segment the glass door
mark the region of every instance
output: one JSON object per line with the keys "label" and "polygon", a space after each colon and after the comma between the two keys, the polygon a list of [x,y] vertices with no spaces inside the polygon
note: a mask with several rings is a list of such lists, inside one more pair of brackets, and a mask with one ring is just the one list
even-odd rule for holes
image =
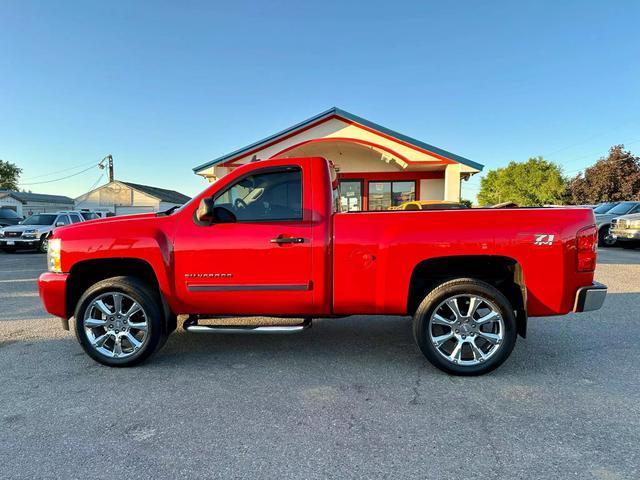
{"label": "glass door", "polygon": [[342,180],[339,182],[340,200],[340,211],[345,212],[360,211],[363,209],[362,200],[362,180]]}

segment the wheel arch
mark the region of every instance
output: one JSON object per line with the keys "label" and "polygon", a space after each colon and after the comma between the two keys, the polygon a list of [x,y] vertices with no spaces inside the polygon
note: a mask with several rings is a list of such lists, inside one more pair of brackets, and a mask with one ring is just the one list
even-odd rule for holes
{"label": "wheel arch", "polygon": [[456,278],[467,277],[484,281],[492,285],[504,294],[514,307],[519,336],[525,337],[527,325],[526,300],[526,289],[523,270],[521,264],[516,260],[510,257],[489,255],[461,255],[459,256],[444,256],[426,259],[418,263],[412,271],[408,292],[407,305],[407,311],[409,315],[413,315],[424,297],[437,286],[445,282]]}
{"label": "wheel arch", "polygon": [[175,317],[162,291],[157,274],[150,263],[145,260],[138,258],[120,257],[122,258],[113,258],[91,259],[78,262],[73,265],[69,272],[66,291],[66,306],[68,318],[73,316],[76,305],[83,293],[92,285],[104,279],[121,276],[135,277],[149,285],[153,291],[157,295],[167,322],[168,331],[175,329]]}

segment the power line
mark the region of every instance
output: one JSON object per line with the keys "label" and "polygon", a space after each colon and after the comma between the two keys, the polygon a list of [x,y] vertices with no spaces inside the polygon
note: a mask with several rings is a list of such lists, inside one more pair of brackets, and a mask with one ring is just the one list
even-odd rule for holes
{"label": "power line", "polygon": [[84,167],[90,164],[92,165],[95,164],[95,161],[91,161],[93,162],[80,164],[75,166],[45,174],[38,175],[31,177],[29,177],[24,180],[30,181],[34,179],[40,178],[65,172],[79,168]]}
{"label": "power line", "polygon": [[27,186],[43,184],[51,183],[60,181],[77,176],[90,170],[96,167],[101,166],[101,163],[97,164],[95,164],[88,168],[74,174],[59,178],[51,180],[36,182],[24,183],[20,183],[20,186]]}
{"label": "power line", "polygon": [[104,172],[103,172],[89,189],[88,192],[89,192],[93,191],[102,179],[104,176]]}
{"label": "power line", "polygon": [[594,139],[605,135],[613,131],[618,131],[621,127],[636,123],[635,119],[630,121],[625,122],[617,126],[616,128],[604,131],[604,132],[597,133],[590,136],[584,140],[575,143],[568,146],[557,149],[540,156],[547,157],[547,156],[551,157],[556,153],[570,149],[576,146],[582,145],[589,142]]}

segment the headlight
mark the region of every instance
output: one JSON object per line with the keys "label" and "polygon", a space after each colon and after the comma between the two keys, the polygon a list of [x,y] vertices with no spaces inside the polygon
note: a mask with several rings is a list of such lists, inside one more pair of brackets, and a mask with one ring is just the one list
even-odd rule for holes
{"label": "headlight", "polygon": [[47,254],[47,262],[48,268],[50,272],[62,273],[60,256],[61,252],[61,239],[50,239],[48,243]]}
{"label": "headlight", "polygon": [[640,220],[633,220],[628,223],[628,226],[633,229],[640,229]]}
{"label": "headlight", "polygon": [[4,232],[1,228],[0,231],[0,237],[4,237]]}

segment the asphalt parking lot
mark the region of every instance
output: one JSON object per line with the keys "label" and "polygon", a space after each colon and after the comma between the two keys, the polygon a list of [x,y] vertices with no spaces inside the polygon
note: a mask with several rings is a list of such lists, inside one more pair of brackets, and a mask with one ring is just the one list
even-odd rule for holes
{"label": "asphalt parking lot", "polygon": [[45,255],[32,253],[0,254],[0,469],[2,478],[364,478],[523,478],[638,479],[640,474],[640,251],[601,250],[596,279],[609,285],[610,292],[602,311],[558,318],[530,319],[528,339],[519,341],[510,359],[497,371],[479,378],[449,377],[429,365],[414,345],[408,318],[362,317],[317,321],[309,331],[290,336],[225,336],[188,334],[179,329],[152,361],[133,369],[112,369],[95,364],[81,350],[72,333],[61,329],[59,320],[49,317],[40,306],[35,279],[45,267]]}

